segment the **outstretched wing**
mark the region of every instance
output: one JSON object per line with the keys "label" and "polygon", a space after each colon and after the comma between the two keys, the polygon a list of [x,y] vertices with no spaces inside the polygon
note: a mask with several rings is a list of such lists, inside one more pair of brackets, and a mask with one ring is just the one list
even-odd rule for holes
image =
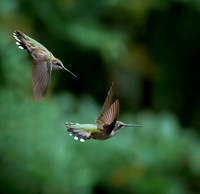
{"label": "outstretched wing", "polygon": [[110,106],[112,104],[113,100],[113,90],[114,82],[113,82],[109,90],[105,101],[102,108],[100,115],[104,114]]}
{"label": "outstretched wing", "polygon": [[97,124],[98,129],[103,130],[108,130],[108,132],[111,132],[114,128],[118,117],[119,111],[119,103],[118,99],[107,109],[108,110],[103,113],[105,114],[100,115],[97,120],[96,122]]}
{"label": "outstretched wing", "polygon": [[114,82],[113,82],[109,90],[105,101],[102,107],[99,117],[97,119],[97,123],[99,119],[99,118],[103,117],[102,116],[108,109],[111,105],[113,100],[113,90]]}
{"label": "outstretched wing", "polygon": [[35,99],[37,99],[41,98],[41,97],[46,95],[47,91],[48,88],[50,83],[51,77],[51,72],[52,70],[51,63],[50,61],[38,60],[33,60],[32,75],[32,79],[33,91]]}

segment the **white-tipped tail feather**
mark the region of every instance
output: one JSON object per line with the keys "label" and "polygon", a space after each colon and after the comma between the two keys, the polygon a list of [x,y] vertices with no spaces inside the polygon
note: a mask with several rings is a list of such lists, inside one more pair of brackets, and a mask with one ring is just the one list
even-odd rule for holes
{"label": "white-tipped tail feather", "polygon": [[24,48],[22,46],[18,46],[19,48],[23,50]]}
{"label": "white-tipped tail feather", "polygon": [[81,138],[80,141],[81,142],[85,142],[85,140]]}
{"label": "white-tipped tail feather", "polygon": [[15,34],[14,32],[13,35],[13,36],[16,40],[20,42],[20,40]]}
{"label": "white-tipped tail feather", "polygon": [[80,127],[80,124],[76,123],[68,122],[64,123],[66,124],[68,129],[66,131],[70,132],[69,135],[70,136],[74,136],[75,141],[76,140],[80,140],[80,142],[84,142],[89,139],[90,139],[91,133],[85,130],[84,128]]}

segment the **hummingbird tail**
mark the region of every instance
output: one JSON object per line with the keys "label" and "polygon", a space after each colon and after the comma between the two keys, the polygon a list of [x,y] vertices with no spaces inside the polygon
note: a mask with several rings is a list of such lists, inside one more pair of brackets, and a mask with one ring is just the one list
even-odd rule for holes
{"label": "hummingbird tail", "polygon": [[20,49],[24,49],[28,51],[29,53],[30,51],[28,49],[27,44],[27,40],[24,34],[21,32],[17,30],[16,31],[15,30],[13,34],[14,38],[18,41],[16,43]]}
{"label": "hummingbird tail", "polygon": [[74,136],[75,141],[76,140],[80,140],[80,142],[85,142],[85,141],[90,139],[91,134],[86,131],[82,130],[84,129],[78,128],[77,129],[77,124],[69,122],[66,122],[67,128],[69,129],[65,130],[71,133],[68,135],[73,136]]}

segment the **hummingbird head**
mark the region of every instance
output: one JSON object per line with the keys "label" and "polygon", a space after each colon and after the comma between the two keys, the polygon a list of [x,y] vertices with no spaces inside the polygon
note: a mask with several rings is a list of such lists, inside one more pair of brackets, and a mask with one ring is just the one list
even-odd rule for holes
{"label": "hummingbird head", "polygon": [[63,64],[59,59],[55,58],[53,60],[52,58],[52,63],[53,67],[52,65],[53,69],[53,70],[57,70],[64,69],[65,68]]}
{"label": "hummingbird head", "polygon": [[59,70],[63,69],[67,71],[71,74],[76,77],[76,75],[74,74],[66,68],[65,68],[63,64],[59,59],[55,58],[53,59],[52,60],[52,69],[55,70]]}
{"label": "hummingbird head", "polygon": [[126,124],[120,121],[116,121],[115,127],[114,130],[118,130],[125,127],[143,127],[141,125],[131,124]]}
{"label": "hummingbird head", "polygon": [[126,124],[120,121],[116,121],[115,127],[114,130],[118,130],[126,126]]}

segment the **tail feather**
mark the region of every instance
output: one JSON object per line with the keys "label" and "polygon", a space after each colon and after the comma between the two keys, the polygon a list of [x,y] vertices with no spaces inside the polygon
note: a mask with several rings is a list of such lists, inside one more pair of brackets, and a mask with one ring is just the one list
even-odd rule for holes
{"label": "tail feather", "polygon": [[74,136],[75,141],[76,140],[81,140],[79,141],[83,142],[89,139],[90,139],[90,133],[89,135],[77,130],[73,129],[74,128],[70,128],[66,130],[71,133],[68,135],[73,136]]}
{"label": "tail feather", "polygon": [[81,142],[85,142],[85,141],[90,139],[91,134],[89,132],[85,131],[84,130],[80,128],[75,128],[78,126],[74,126],[77,124],[71,123],[66,123],[68,129],[66,131],[71,133],[68,135],[73,136],[74,136],[75,141],[76,140],[80,140]]}
{"label": "tail feather", "polygon": [[17,30],[16,31],[15,30],[13,34],[14,38],[18,41],[16,43],[20,49],[25,49],[26,50],[30,53],[29,49],[28,51],[27,42],[27,39],[23,33]]}

